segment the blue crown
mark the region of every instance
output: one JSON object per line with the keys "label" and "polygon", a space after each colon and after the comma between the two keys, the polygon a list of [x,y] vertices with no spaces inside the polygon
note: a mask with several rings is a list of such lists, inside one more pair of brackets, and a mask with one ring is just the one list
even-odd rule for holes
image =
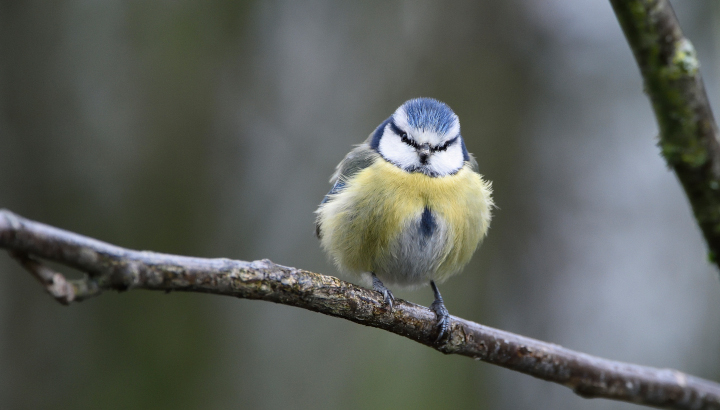
{"label": "blue crown", "polygon": [[446,134],[458,119],[451,108],[444,103],[434,99],[428,98],[417,98],[405,102],[403,106],[407,114],[408,124],[417,129],[433,131],[439,134]]}

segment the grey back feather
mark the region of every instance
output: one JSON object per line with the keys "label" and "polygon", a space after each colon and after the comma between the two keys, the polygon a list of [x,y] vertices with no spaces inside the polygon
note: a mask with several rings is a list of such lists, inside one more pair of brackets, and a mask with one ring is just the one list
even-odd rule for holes
{"label": "grey back feather", "polygon": [[477,161],[472,153],[468,153],[469,161],[466,162],[469,162],[471,170],[479,174],[479,167]]}
{"label": "grey back feather", "polygon": [[[359,172],[368,167],[379,157],[378,153],[369,146],[370,136],[364,143],[357,146],[347,154],[343,160],[338,165],[335,171],[331,177],[330,182],[333,186],[321,203],[322,204],[332,200],[332,196],[340,192],[345,188],[346,182]],[[322,234],[319,220],[316,220],[316,227],[315,234],[320,239]]]}
{"label": "grey back feather", "polygon": [[349,152],[336,168],[336,172],[331,177],[330,182],[334,184],[339,181],[349,179],[359,172],[368,167],[376,160],[379,155],[376,151],[372,149],[367,141],[359,145]]}

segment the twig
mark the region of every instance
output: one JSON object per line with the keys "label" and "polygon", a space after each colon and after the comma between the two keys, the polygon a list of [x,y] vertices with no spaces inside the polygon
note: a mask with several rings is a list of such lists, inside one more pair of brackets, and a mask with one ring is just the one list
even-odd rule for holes
{"label": "twig", "polygon": [[718,130],[705,91],[699,69],[699,63],[692,43],[683,35],[673,9],[667,0],[610,0],[627,39],[633,51],[645,83],[645,90],[651,100],[660,131],[659,146],[668,164],[676,173],[691,203],[695,217],[702,231],[710,250],[710,259],[720,267],[720,183],[720,145],[718,141]]}
{"label": "twig", "polygon": [[[208,259],[129,250],[23,218],[6,210],[0,210],[0,246],[19,256],[21,263],[33,273],[58,301],[69,303],[97,295],[104,290],[123,291],[133,289],[198,292],[265,300],[306,309],[389,331],[431,347],[443,353],[464,355],[567,386],[583,397],[600,397],[660,407],[683,409],[720,409],[720,384],[694,377],[675,370],[658,369],[608,360],[573,351],[560,346],[517,335],[451,316],[448,337],[436,344],[435,315],[430,309],[398,299],[391,313],[385,308],[382,295],[333,277],[275,264],[267,260],[248,262],[225,259]],[[26,255],[32,255],[71,266],[88,274],[84,279],[66,282],[59,273],[47,270]]]}

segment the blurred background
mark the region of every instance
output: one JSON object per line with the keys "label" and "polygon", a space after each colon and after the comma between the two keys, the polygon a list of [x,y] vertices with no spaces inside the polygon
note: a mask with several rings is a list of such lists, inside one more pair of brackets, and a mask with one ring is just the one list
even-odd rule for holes
{"label": "blurred background", "polygon": [[[476,155],[482,173],[493,182],[498,208],[487,240],[463,274],[440,286],[449,310],[454,315],[610,359],[679,370],[710,379],[720,380],[720,284],[717,271],[707,262],[705,245],[675,176],[667,169],[656,148],[657,129],[637,68],[608,2],[595,0],[421,1],[177,1],[1,0],[0,5],[0,206],[34,219],[130,248],[209,257],[261,259],[332,275],[337,274],[313,238],[313,211],[329,188],[328,178],[341,158],[409,97],[428,96],[447,102],[459,116],[467,146]],[[348,408],[632,409],[635,405],[577,398],[569,389],[463,357],[448,356],[389,333],[299,309],[269,303],[195,294],[145,292],[111,293],[68,307],[60,306],[5,254],[0,253],[0,407],[4,409],[107,409]],[[720,72],[720,2],[695,0],[673,2],[685,32],[697,48],[710,98],[717,110]],[[395,294],[426,306],[433,301],[428,288]]]}

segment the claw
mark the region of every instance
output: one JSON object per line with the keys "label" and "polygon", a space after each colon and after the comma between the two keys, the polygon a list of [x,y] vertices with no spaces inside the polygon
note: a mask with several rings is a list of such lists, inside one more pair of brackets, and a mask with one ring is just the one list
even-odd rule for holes
{"label": "claw", "polygon": [[384,303],[389,307],[389,311],[392,311],[393,307],[393,303],[395,300],[394,296],[390,290],[386,288],[380,279],[372,272],[372,276],[373,290],[374,290],[382,294],[384,299]]}
{"label": "claw", "polygon": [[430,283],[434,293],[435,297],[435,301],[431,304],[430,308],[436,315],[437,320],[436,325],[438,329],[438,335],[435,343],[438,343],[447,333],[449,325],[449,313],[447,309],[444,304],[443,299],[437,287],[433,280]]}

